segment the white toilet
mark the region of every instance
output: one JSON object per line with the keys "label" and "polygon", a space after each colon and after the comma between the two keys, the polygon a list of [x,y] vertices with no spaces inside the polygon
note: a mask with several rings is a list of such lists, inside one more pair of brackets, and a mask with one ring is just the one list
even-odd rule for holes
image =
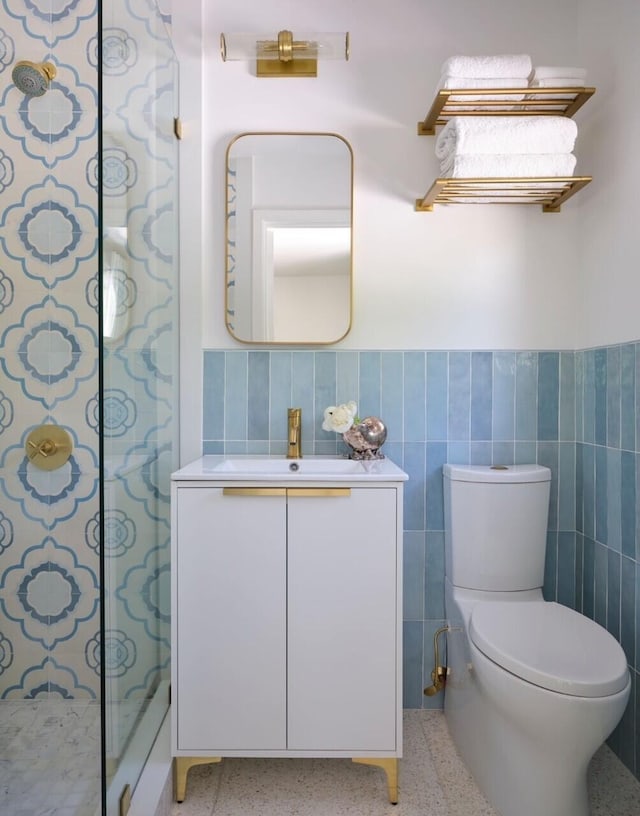
{"label": "white toilet", "polygon": [[445,715],[456,748],[489,802],[502,816],[589,816],[586,773],[590,759],[621,719],[630,693],[630,677],[624,652],[618,643],[603,627],[567,607],[544,600],[542,594],[551,472],[538,464],[503,467],[444,465],[445,546],[446,562],[445,597],[448,622]]}

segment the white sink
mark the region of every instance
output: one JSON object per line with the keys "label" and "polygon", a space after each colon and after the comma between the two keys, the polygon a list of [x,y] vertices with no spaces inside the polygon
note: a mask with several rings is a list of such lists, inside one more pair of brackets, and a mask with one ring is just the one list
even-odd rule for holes
{"label": "white sink", "polygon": [[288,459],[283,456],[211,456],[204,456],[173,474],[172,478],[233,480],[281,482],[300,481],[405,481],[408,477],[405,473],[387,458],[375,460],[352,460],[340,457],[309,456],[298,459]]}
{"label": "white sink", "polygon": [[303,459],[239,458],[226,458],[212,469],[218,472],[237,472],[255,474],[272,474],[276,475],[293,473],[310,475],[330,473],[336,475],[340,475],[363,472],[362,462],[353,460],[333,458],[321,459]]}

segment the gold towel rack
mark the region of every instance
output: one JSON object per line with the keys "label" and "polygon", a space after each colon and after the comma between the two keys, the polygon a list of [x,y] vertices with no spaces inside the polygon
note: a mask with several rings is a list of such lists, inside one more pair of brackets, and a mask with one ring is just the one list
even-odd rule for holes
{"label": "gold towel rack", "polygon": [[437,92],[426,118],[418,123],[418,135],[435,135],[437,125],[445,125],[452,116],[497,116],[550,115],[572,117],[596,91],[594,87],[538,87],[504,89],[498,88],[442,89]]}
{"label": "gold towel rack", "polygon": [[491,178],[437,178],[423,198],[415,200],[415,209],[419,212],[431,212],[436,204],[530,204],[541,205],[544,213],[559,212],[562,204],[592,180],[590,176],[573,177]]}
{"label": "gold towel rack", "polygon": [[[418,135],[435,135],[437,126],[445,125],[452,116],[563,116],[571,118],[595,92],[595,87],[567,87],[488,88],[442,89],[437,92],[425,119],[418,123]],[[436,204],[539,204],[546,213],[560,212],[560,206],[593,179],[589,176],[558,177],[537,177],[437,178],[424,196],[415,202],[415,210],[419,212],[431,212]]]}

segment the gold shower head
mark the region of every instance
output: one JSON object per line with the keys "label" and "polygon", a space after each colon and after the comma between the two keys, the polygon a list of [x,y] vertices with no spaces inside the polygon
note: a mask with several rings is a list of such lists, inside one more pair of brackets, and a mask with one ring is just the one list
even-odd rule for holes
{"label": "gold shower head", "polygon": [[24,60],[16,63],[12,72],[12,79],[17,88],[22,91],[25,95],[31,97],[43,95],[49,87],[50,82],[56,77],[56,66],[49,62],[36,63]]}

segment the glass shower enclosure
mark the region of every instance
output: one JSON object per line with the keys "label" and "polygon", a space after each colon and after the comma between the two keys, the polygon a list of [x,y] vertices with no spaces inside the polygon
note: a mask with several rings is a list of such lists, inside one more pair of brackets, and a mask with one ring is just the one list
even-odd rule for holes
{"label": "glass shower enclosure", "polygon": [[[169,476],[177,462],[178,241],[177,236],[177,63],[171,44],[170,16],[153,0],[62,0],[53,4],[0,0],[0,813],[15,816],[117,816],[125,811],[168,707],[169,647]],[[19,61],[33,77],[45,71],[46,79],[41,89],[20,84],[14,70]]]}
{"label": "glass shower enclosure", "polygon": [[101,211],[102,252],[102,385],[101,416],[102,438],[103,641],[104,727],[107,816],[119,813],[120,802],[130,796],[168,707],[170,667],[169,488],[170,474],[177,464],[178,258],[177,200],[177,126],[178,67],[171,41],[170,18],[155,7],[115,0],[104,4],[102,30]]}

